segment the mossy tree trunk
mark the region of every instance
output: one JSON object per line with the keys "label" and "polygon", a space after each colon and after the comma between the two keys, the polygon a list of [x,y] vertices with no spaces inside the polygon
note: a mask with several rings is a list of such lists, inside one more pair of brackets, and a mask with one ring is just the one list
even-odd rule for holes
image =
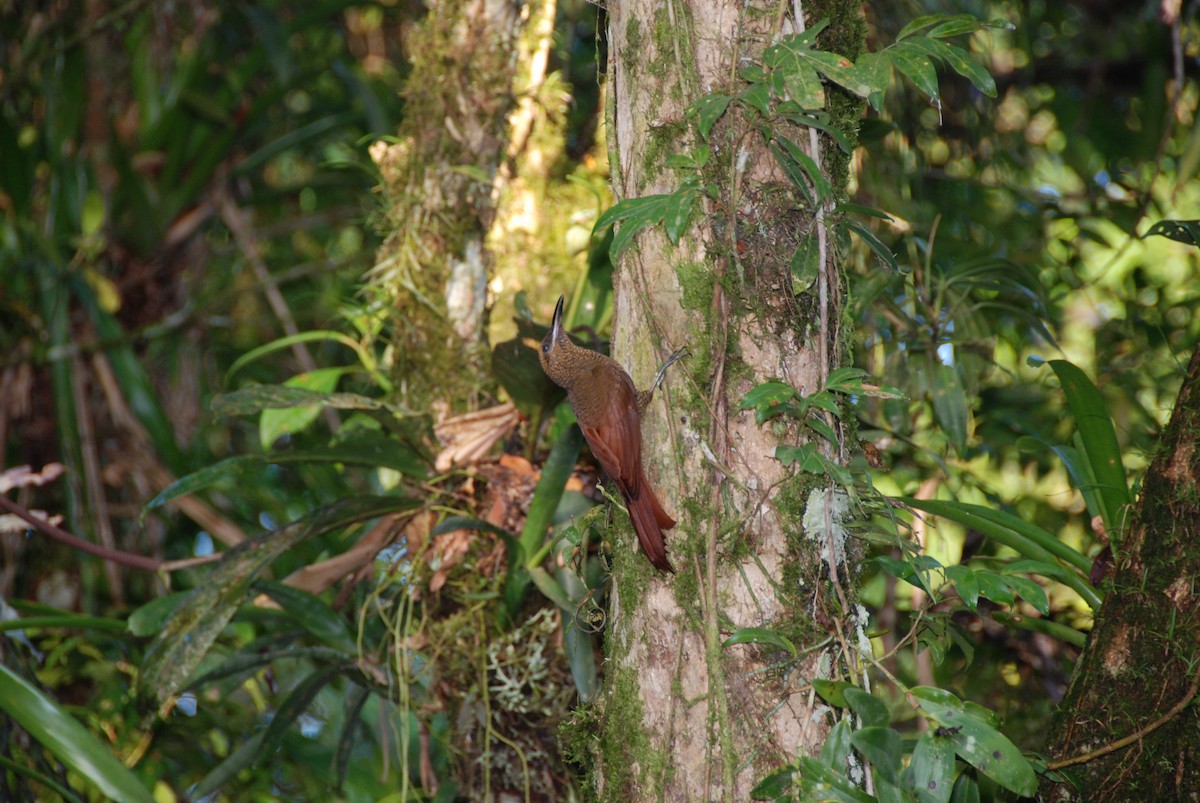
{"label": "mossy tree trunk", "polygon": [[448,401],[452,409],[476,402],[481,378],[489,376],[486,334],[489,283],[494,266],[493,227],[513,215],[503,207],[539,114],[535,103],[544,80],[557,0],[438,0],[405,40],[412,70],[404,88],[405,115],[393,143],[377,142],[371,153],[381,172],[390,234],[378,253],[370,284],[392,308],[392,370],[403,392],[421,406],[433,400]]}
{"label": "mossy tree trunk", "polygon": [[[679,521],[666,537],[678,574],[659,577],[637,549],[630,530],[619,531],[605,692],[595,713],[599,739],[595,779],[602,800],[746,800],[755,782],[801,753],[815,754],[826,735],[809,681],[840,672],[855,637],[853,569],[835,535],[844,501],[827,477],[788,470],[774,457],[776,446],[805,441],[795,425],[757,426],[752,412],[738,412],[744,394],[763,380],[781,379],[809,394],[821,388],[830,370],[846,362],[841,326],[843,290],[825,217],[832,201],[806,206],[773,158],[759,130],[735,101],[712,129],[701,180],[715,190],[697,203],[695,221],[677,247],[670,244],[661,226],[644,230],[620,258],[616,281],[615,354],[644,388],[665,355],[685,345],[693,351],[644,415],[644,462],[665,506]],[[861,49],[865,30],[858,4],[844,0],[786,5],[728,0],[630,0],[608,6],[610,54],[608,136],[614,188],[618,200],[675,191],[684,175],[669,168],[667,159],[680,153],[700,157],[702,143],[687,107],[709,92],[736,95],[744,87],[737,70],[758,63],[765,46],[829,18],[832,25],[820,34],[820,47],[853,58]],[[818,132],[772,121],[819,163],[837,195],[845,190],[846,158]],[[721,646],[731,633],[746,627],[767,628],[795,643],[800,657],[762,645]],[[820,250],[818,274],[809,288],[794,286],[790,264],[798,243],[808,235]],[[827,86],[833,121],[852,137],[861,106]],[[822,446],[833,462],[847,462],[845,443]]]}
{"label": "mossy tree trunk", "polygon": [[1193,357],[1171,419],[1144,482],[1139,507],[1116,550],[1113,580],[1067,694],[1057,713],[1046,751],[1078,781],[1079,787],[1045,785],[1045,799],[1103,801],[1200,800],[1200,716],[1194,703],[1200,679],[1200,514],[1200,348]]}

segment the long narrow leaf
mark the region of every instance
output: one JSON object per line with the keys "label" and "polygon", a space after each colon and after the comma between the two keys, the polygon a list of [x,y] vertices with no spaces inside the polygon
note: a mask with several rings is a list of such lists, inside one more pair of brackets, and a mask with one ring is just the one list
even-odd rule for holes
{"label": "long narrow leaf", "polygon": [[77,772],[105,796],[116,801],[133,801],[137,803],[153,803],[153,796],[104,744],[40,691],[4,665],[0,663],[0,708],[34,738],[66,765]]}
{"label": "long narrow leaf", "polygon": [[160,706],[183,686],[245,598],[251,584],[268,565],[287,550],[305,540],[356,522],[412,508],[416,503],[412,500],[395,497],[362,497],[346,499],[319,509],[291,524],[247,541],[228,551],[211,573],[174,612],[163,630],[151,645],[139,679],[139,696]]}
{"label": "long narrow leaf", "polygon": [[[1051,534],[1012,515],[982,506],[938,500],[924,500],[907,497],[900,500],[914,508],[943,517],[974,529],[998,542],[1013,549],[1026,558],[1053,563],[1058,558],[1084,572],[1090,572],[1090,561],[1084,556],[1062,543]],[[1102,602],[1099,593],[1078,574],[1069,573],[1058,579],[1079,594],[1095,610]]]}
{"label": "long narrow leaf", "polygon": [[1095,479],[1101,506],[1101,515],[1110,537],[1116,538],[1123,523],[1123,516],[1131,501],[1126,475],[1114,426],[1105,404],[1096,387],[1078,367],[1066,360],[1050,360],[1049,364],[1059,378],[1077,427],[1084,452]]}

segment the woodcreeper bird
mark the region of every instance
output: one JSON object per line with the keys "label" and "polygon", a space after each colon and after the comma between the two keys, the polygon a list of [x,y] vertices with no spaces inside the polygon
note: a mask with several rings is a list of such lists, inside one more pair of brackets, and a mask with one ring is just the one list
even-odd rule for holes
{"label": "woodcreeper bird", "polygon": [[550,330],[542,341],[539,356],[544,371],[551,380],[565,389],[584,436],[601,467],[621,492],[642,548],[653,565],[661,571],[675,571],[667,557],[663,531],[672,528],[675,522],[663,509],[645,475],[641,458],[641,417],[670,365],[687,354],[686,349],[674,352],[660,369],[649,390],[639,391],[626,371],[610,357],[575,344],[563,327],[563,300],[561,296],[556,306]]}

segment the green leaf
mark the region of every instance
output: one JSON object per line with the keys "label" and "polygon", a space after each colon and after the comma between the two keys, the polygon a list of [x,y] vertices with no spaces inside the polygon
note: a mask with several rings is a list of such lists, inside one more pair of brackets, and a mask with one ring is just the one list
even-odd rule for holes
{"label": "green leaf", "polygon": [[261,467],[263,462],[259,456],[245,455],[227,458],[176,480],[161,491],[146,504],[142,513],[143,519],[147,512],[160,507],[177,498],[201,491],[226,478],[241,476],[249,470]]}
{"label": "green leaf", "polygon": [[819,761],[825,766],[835,771],[844,772],[847,768],[847,761],[852,749],[850,738],[853,731],[849,718],[838,719],[828,734],[819,754]]}
{"label": "green leaf", "polygon": [[800,777],[801,801],[832,801],[836,803],[878,803],[874,797],[865,793],[846,777],[823,765],[815,759],[805,756],[797,761]]}
{"label": "green leaf", "polygon": [[777,800],[791,789],[793,776],[796,771],[790,767],[785,767],[771,773],[758,782],[749,793],[752,800]]}
{"label": "green leaf", "polygon": [[275,711],[263,736],[261,747],[257,757],[258,761],[275,753],[287,732],[295,721],[308,709],[317,695],[343,671],[343,666],[317,668],[295,686]]}
{"label": "green leaf", "polygon": [[227,551],[209,574],[175,610],[149,648],[139,676],[138,695],[159,707],[182,688],[244,600],[253,581],[281,554],[301,542],[361,521],[413,508],[417,503],[413,500],[396,497],[351,497],[318,509],[289,525],[246,541]]}
{"label": "green leaf", "polygon": [[1097,494],[1101,507],[1098,512],[1102,517],[1110,539],[1118,543],[1124,517],[1132,503],[1113,422],[1099,391],[1079,368],[1066,360],[1052,360],[1047,362],[1059,379],[1074,419],[1087,462],[1095,479]]}
{"label": "green leaf", "polygon": [[1161,220],[1141,235],[1142,239],[1152,236],[1162,236],[1187,245],[1200,246],[1200,220]]}
{"label": "green leaf", "polygon": [[930,14],[920,16],[912,20],[904,26],[897,35],[897,41],[903,40],[919,32],[945,22],[954,18],[944,14]]}
{"label": "green leaf", "polygon": [[1011,589],[1017,593],[1035,609],[1044,616],[1048,616],[1050,612],[1049,607],[1049,601],[1045,590],[1037,583],[1025,577],[1007,575],[1004,579]]}
{"label": "green leaf", "polygon": [[977,570],[976,575],[980,590],[980,595],[995,602],[1012,606],[1015,600],[1010,587],[1005,578],[986,570]]}
{"label": "green leaf", "polygon": [[940,99],[936,71],[931,58],[925,50],[909,42],[901,41],[882,52],[885,57],[890,59],[894,67],[909,78],[921,92],[933,100],[940,108]]}
{"label": "green leaf", "polygon": [[925,34],[930,37],[944,38],[971,33],[988,26],[980,20],[968,14],[962,14],[953,16],[934,26]]}
{"label": "green leaf", "polygon": [[798,391],[789,384],[776,381],[769,381],[757,385],[744,395],[738,407],[738,412],[750,409],[762,409],[794,401],[800,397]]}
{"label": "green leaf", "polygon": [[795,646],[789,639],[773,630],[761,627],[745,627],[739,629],[723,642],[722,648],[727,648],[734,645],[751,643],[767,645],[787,652],[794,657],[798,654]]}
{"label": "green leaf", "polygon": [[155,599],[141,606],[132,612],[127,620],[127,627],[130,633],[139,637],[151,636],[161,631],[164,624],[181,602],[191,592],[183,591],[169,594]]}
{"label": "green leaf", "polygon": [[[267,409],[261,413],[259,425],[260,442],[264,450],[268,450],[280,437],[302,431],[310,425],[320,414],[322,407],[320,403],[285,408]],[[313,370],[290,378],[284,383],[285,387],[298,388],[323,394],[331,394],[335,389],[341,377],[349,369],[339,367]]]}
{"label": "green leaf", "polygon": [[335,331],[321,330],[303,332],[278,339],[250,351],[244,354],[236,360],[226,373],[225,378],[226,383],[244,366],[268,354],[281,350],[290,348],[294,345],[313,342],[335,342],[344,345],[357,353],[359,346],[355,341],[343,334]]}
{"label": "green leaf", "polygon": [[692,104],[689,110],[696,115],[697,127],[702,139],[707,141],[713,126],[725,112],[729,104],[734,99],[730,95],[714,93],[702,97]]}
{"label": "green leaf", "polygon": [[281,385],[254,384],[230,393],[216,396],[209,405],[214,417],[231,417],[251,414],[270,409],[280,409],[306,405],[323,405],[338,409],[363,410],[367,411],[382,410],[401,415],[407,414],[402,410],[379,400],[352,393],[324,393],[304,388]]}
{"label": "green leaf", "polygon": [[817,196],[818,200],[822,201],[834,195],[832,187],[815,161],[794,142],[786,136],[776,135],[772,141],[779,143],[791,160],[798,165],[810,182]]}
{"label": "green leaf", "polygon": [[797,68],[784,73],[783,81],[788,97],[795,102],[803,109],[822,109],[825,105],[825,92],[820,78],[815,70],[797,64]]}
{"label": "green leaf", "polygon": [[125,766],[117,759],[106,745],[90,733],[76,720],[33,685],[4,665],[0,663],[0,708],[35,740],[107,798],[115,801],[137,803],[154,803],[154,797]]}
{"label": "green leaf", "polygon": [[906,44],[924,51],[932,57],[939,59],[960,75],[968,79],[977,89],[990,97],[995,97],[997,93],[995,82],[989,72],[975,61],[967,51],[936,39],[917,37],[909,40]]}
{"label": "green leaf", "polygon": [[738,100],[742,103],[758,111],[765,117],[770,117],[770,88],[767,83],[754,82],[748,88],[739,93]]}
{"label": "green leaf", "polygon": [[870,693],[858,687],[851,687],[844,690],[843,694],[850,708],[861,718],[863,726],[884,726],[888,724],[891,718],[888,706],[884,701]]}
{"label": "green leaf", "polygon": [[903,272],[893,253],[876,235],[863,225],[853,221],[844,221],[841,225],[846,229],[857,235],[875,254],[886,267],[897,273]]}
{"label": "green leaf", "polygon": [[819,271],[820,252],[818,238],[812,233],[808,233],[800,242],[793,254],[791,261],[792,289],[793,293],[799,295],[810,289],[816,281]]}
{"label": "green leaf", "polygon": [[897,781],[901,767],[901,736],[894,728],[879,726],[864,726],[853,732],[850,739],[853,745],[883,779],[892,783]]}
{"label": "green leaf", "polygon": [[915,791],[921,803],[949,803],[954,784],[955,754],[953,743],[946,737],[936,735],[936,731],[931,729],[922,734],[913,750],[909,766],[904,773],[908,787]]}
{"label": "green leaf", "polygon": [[966,454],[970,411],[968,405],[969,396],[962,384],[958,370],[953,366],[938,363],[932,382],[931,395],[932,406],[939,422],[960,456]]}
{"label": "green leaf", "polygon": [[800,446],[780,445],[776,447],[774,457],[786,467],[797,465],[803,471],[815,474],[825,474],[825,463],[814,444],[805,444]]}
{"label": "green leaf", "polygon": [[597,219],[592,231],[597,233],[609,226],[622,223],[614,236],[610,252],[616,259],[633,241],[635,237],[642,229],[660,224],[672,210],[672,205],[678,201],[673,194],[658,194],[639,198],[627,199],[612,206]]}
{"label": "green leaf", "polygon": [[910,693],[925,714],[942,726],[960,758],[1007,789],[1021,796],[1033,797],[1037,789],[1037,778],[1032,766],[1007,737],[1000,733],[984,718],[976,714],[951,693],[942,689],[920,686],[910,689]]}
{"label": "green leaf", "polygon": [[289,618],[318,641],[343,652],[350,658],[357,654],[356,643],[345,620],[326,603],[318,597],[306,591],[273,581],[260,580],[254,584],[254,589],[263,592],[280,605]]}
{"label": "green leaf", "polygon": [[947,578],[954,586],[959,596],[967,607],[972,610],[976,610],[980,589],[975,573],[969,568],[962,565],[953,565],[945,567]]}
{"label": "green leaf", "polygon": [[849,682],[816,678],[812,680],[812,685],[817,694],[829,704],[839,708],[847,708],[848,704],[845,694],[848,689],[858,688]]}
{"label": "green leaf", "polygon": [[822,51],[811,50],[803,53],[804,57],[808,59],[817,70],[832,81],[860,97],[866,98],[873,92],[872,86],[855,66],[853,62],[838,54]]}

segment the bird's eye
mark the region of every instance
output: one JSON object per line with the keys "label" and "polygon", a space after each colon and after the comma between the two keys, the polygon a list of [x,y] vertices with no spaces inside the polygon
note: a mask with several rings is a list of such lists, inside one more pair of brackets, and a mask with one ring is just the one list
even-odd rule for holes
{"label": "bird's eye", "polygon": [[550,343],[544,340],[541,345],[541,349],[543,354],[548,354],[550,350]]}

